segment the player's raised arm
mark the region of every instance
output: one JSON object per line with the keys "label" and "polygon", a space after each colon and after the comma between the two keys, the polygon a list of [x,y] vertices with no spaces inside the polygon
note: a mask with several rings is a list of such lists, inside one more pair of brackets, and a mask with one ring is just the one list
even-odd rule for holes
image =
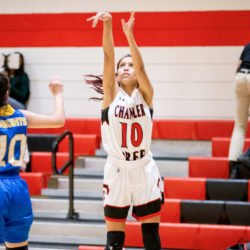
{"label": "player's raised arm", "polygon": [[115,97],[118,91],[118,87],[116,83],[115,74],[115,68],[114,49],[114,45],[112,27],[112,17],[110,13],[106,12],[98,12],[95,16],[88,18],[87,21],[93,21],[92,26],[92,27],[96,27],[97,24],[99,20],[103,21],[103,36],[102,43],[104,55],[103,81],[102,85],[104,93],[104,96],[102,104],[102,108],[104,109],[109,106]]}
{"label": "player's raised arm", "polygon": [[127,39],[130,49],[132,57],[133,65],[137,79],[139,83],[139,89],[148,105],[152,108],[153,104],[152,105],[153,92],[153,88],[149,79],[146,73],[143,60],[140,52],[136,43],[133,33],[133,29],[135,20],[134,16],[134,12],[131,12],[130,18],[127,22],[123,19],[121,20],[122,24],[123,31]]}
{"label": "player's raised arm", "polygon": [[63,99],[63,91],[62,78],[59,76],[54,76],[56,77],[52,77],[49,86],[51,92],[54,98],[54,114],[52,115],[43,115],[24,110],[20,110],[24,113],[28,121],[28,127],[33,128],[52,128],[61,127],[64,125],[65,121],[65,115]]}

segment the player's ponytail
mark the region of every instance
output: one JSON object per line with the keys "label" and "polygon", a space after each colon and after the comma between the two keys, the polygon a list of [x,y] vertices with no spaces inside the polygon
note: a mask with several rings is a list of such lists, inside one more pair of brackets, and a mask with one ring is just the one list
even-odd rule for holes
{"label": "player's ponytail", "polygon": [[4,73],[0,73],[0,107],[1,107],[7,104],[6,92],[10,89],[10,85],[8,77]]}
{"label": "player's ponytail", "polygon": [[[92,87],[95,91],[103,96],[104,93],[102,83],[103,83],[103,79],[102,77],[104,76],[100,75],[85,75],[85,82],[90,85],[92,86]],[[103,100],[103,97],[92,97],[88,99],[91,100],[99,101]]]}
{"label": "player's ponytail", "polygon": [[[103,86],[103,75],[85,75],[85,82],[90,85],[95,91],[103,96],[104,95]],[[127,54],[124,56],[118,61],[117,66],[117,72],[118,70],[121,62],[124,58],[129,57],[133,57],[129,54]],[[99,101],[103,100],[103,97],[92,97],[88,99],[91,100]],[[120,86],[120,84],[118,81],[118,85]]]}

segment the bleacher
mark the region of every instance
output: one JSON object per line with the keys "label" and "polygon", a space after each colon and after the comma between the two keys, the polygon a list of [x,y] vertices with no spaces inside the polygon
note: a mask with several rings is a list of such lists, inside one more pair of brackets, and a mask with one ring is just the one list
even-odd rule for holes
{"label": "bleacher", "polygon": [[[32,199],[34,219],[29,238],[30,250],[99,250],[104,248],[106,234],[103,216],[102,195],[102,187],[103,167],[105,160],[101,145],[100,120],[95,118],[100,116],[101,104],[88,99],[96,94],[84,83],[83,76],[89,74],[101,74],[103,66],[103,54],[100,21],[96,29],[92,29],[90,23],[85,21],[89,17],[98,9],[111,11],[113,18],[114,36],[116,60],[128,53],[127,42],[122,30],[120,20],[129,16],[128,9],[136,10],[135,37],[142,53],[149,77],[154,87],[154,123],[152,137],[156,145],[153,152],[157,163],[164,177],[165,191],[165,203],[162,210],[160,230],[163,249],[225,249],[238,243],[250,241],[249,211],[250,191],[248,180],[229,180],[228,147],[234,123],[235,101],[232,85],[235,74],[236,65],[243,47],[250,39],[249,25],[250,13],[250,1],[243,0],[233,1],[202,1],[198,0],[186,1],[135,1],[88,1],[87,5],[80,1],[61,0],[59,6],[57,1],[45,0],[39,1],[24,0],[26,1],[4,1],[0,9],[1,28],[0,53],[8,54],[17,50],[23,52],[25,59],[25,69],[30,79],[31,94],[27,109],[33,112],[51,114],[53,102],[47,87],[52,72],[62,73],[64,80],[64,95],[66,115],[72,117],[93,117],[89,118],[67,118],[65,126],[59,129],[28,129],[29,137],[43,138],[55,138],[67,129],[74,135],[75,195],[74,206],[80,217],[75,220],[68,219],[68,169],[61,176],[54,176],[52,168],[52,155],[50,151],[38,150],[39,142],[30,150],[31,162],[30,172],[19,174],[27,181]],[[134,250],[142,247],[140,224],[129,217],[126,228],[126,236],[125,247]],[[68,137],[60,143],[56,157],[56,166],[59,170],[69,157],[68,148]],[[211,145],[211,154],[205,153],[201,145]],[[250,130],[248,130],[245,148],[249,147]],[[167,149],[159,153],[158,149],[167,145]]]}
{"label": "bleacher", "polygon": [[[206,140],[211,141],[212,151],[212,156],[190,156],[188,160],[189,177],[164,177],[164,192],[165,202],[162,207],[160,231],[162,247],[168,249],[225,249],[238,243],[250,242],[250,180],[229,180],[229,167],[227,157],[228,148],[233,126],[233,121],[192,121],[154,120],[153,139],[162,141],[167,140],[175,141],[179,140],[200,141]],[[45,130],[28,130],[29,136],[38,132],[40,137],[58,134],[65,130],[72,130],[74,139],[75,151],[74,157],[76,162],[79,156],[90,156],[94,159],[96,150],[100,149],[100,121],[96,119],[75,119],[71,118],[66,121],[65,128]],[[22,178],[27,181],[31,195],[51,196],[48,188],[48,179],[52,173],[50,152],[31,152],[31,173],[21,173]],[[143,247],[140,227],[140,223],[129,219],[126,225],[126,234],[125,247],[129,248],[136,247]],[[79,246],[79,250],[100,249],[104,243],[102,239],[94,242],[90,240],[85,240]],[[62,142],[62,146],[58,147],[57,160],[58,168],[65,162],[68,156],[67,149],[67,142]],[[76,175],[75,184],[78,192],[81,184],[77,184],[81,177]],[[83,198],[82,193],[76,193],[79,200]],[[64,184],[58,184],[65,190],[68,188]],[[97,200],[101,198],[98,193],[97,198],[91,197]],[[94,191],[89,181],[89,187]],[[101,184],[101,178],[97,181]]]}

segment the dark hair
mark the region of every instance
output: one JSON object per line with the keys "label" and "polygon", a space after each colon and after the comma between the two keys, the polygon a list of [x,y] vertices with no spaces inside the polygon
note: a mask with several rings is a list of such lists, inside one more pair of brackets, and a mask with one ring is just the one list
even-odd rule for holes
{"label": "dark hair", "polygon": [[[102,88],[103,82],[103,75],[85,75],[85,77],[90,78],[93,78],[91,79],[87,79],[85,78],[85,82],[90,85],[92,85],[92,88],[98,93],[102,95],[104,94],[103,87]],[[120,59],[117,64],[117,71],[118,71],[120,64],[123,59],[127,57],[133,57],[129,54],[127,54]],[[103,100],[103,97],[100,98],[96,97],[92,97],[88,99],[98,101]],[[119,82],[118,83],[119,85]]]}
{"label": "dark hair", "polygon": [[6,74],[2,73],[0,73],[0,107],[1,107],[7,104],[6,93],[10,89],[10,85],[9,80]]}
{"label": "dark hair", "polygon": [[[23,54],[17,51],[15,51],[14,54],[19,54],[20,56],[20,65],[18,69],[16,70],[15,71],[15,76],[21,75],[25,73],[24,68],[24,56],[22,55]],[[7,64],[8,57],[10,54],[6,56],[5,69],[8,73],[9,76],[10,70]]]}
{"label": "dark hair", "polygon": [[[90,85],[92,85],[92,88],[98,93],[102,95],[104,94],[103,88],[102,86],[103,80],[102,75],[85,75],[85,77],[92,78],[93,79],[87,79],[85,78],[85,82]],[[89,100],[93,100],[98,101],[103,100],[103,96],[102,98],[95,97],[91,97],[90,99],[89,97]]]}

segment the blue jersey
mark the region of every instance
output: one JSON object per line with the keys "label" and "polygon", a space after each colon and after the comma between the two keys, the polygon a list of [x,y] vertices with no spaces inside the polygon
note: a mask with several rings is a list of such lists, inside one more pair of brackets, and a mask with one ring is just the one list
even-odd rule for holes
{"label": "blue jersey", "polygon": [[26,145],[26,141],[27,139],[26,135],[27,131],[27,120],[25,116],[22,112],[18,110],[14,110],[9,104],[0,108],[0,176],[6,176],[10,175],[11,176],[19,174],[19,169],[23,161]]}

